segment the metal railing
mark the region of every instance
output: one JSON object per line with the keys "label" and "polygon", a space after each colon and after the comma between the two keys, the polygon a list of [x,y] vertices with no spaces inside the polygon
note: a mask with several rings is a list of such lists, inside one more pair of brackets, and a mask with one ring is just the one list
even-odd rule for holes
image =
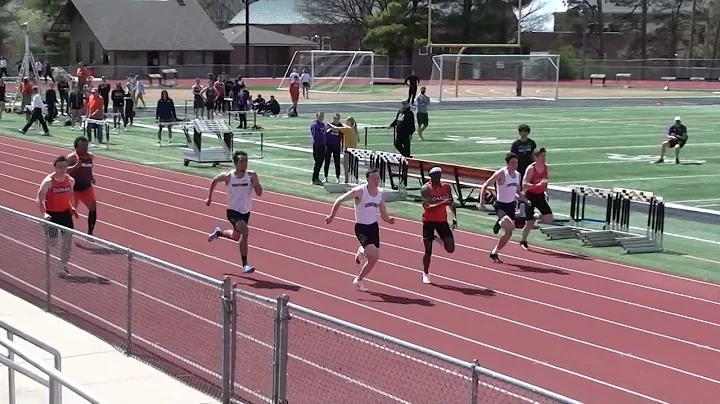
{"label": "metal railing", "polygon": [[[0,336],[0,346],[4,347],[8,352],[7,356],[0,354],[0,363],[8,368],[8,404],[17,404],[17,395],[15,373],[19,373],[48,388],[48,404],[62,404],[62,387],[66,387],[91,404],[102,404],[101,400],[82,386],[70,380],[67,376],[62,374],[61,355],[56,349],[0,320],[0,329],[6,330],[6,337]],[[52,355],[54,362],[54,367],[50,367],[23,348],[15,343],[15,336]],[[48,377],[46,379],[16,362],[16,355]]]}
{"label": "metal railing", "polygon": [[430,402],[488,404],[515,402],[558,403],[579,403],[573,400],[484,368],[291,303],[285,294],[274,300],[235,288],[229,276],[219,281],[128,248],[71,230],[59,228],[38,218],[0,206],[0,281],[22,297],[33,301],[114,345],[125,353],[139,359],[227,404],[234,402],[262,402],[282,404],[290,402],[345,402],[352,396],[355,402],[382,402],[413,403]]}
{"label": "metal railing", "polygon": [[659,80],[663,77],[674,77],[688,79],[692,77],[699,77],[717,80],[720,76],[720,60],[704,59],[666,58],[668,59],[635,59],[621,60],[571,59],[564,62],[568,64],[570,77],[575,78],[588,78],[590,74],[605,74],[612,78],[619,73],[630,73],[633,80]]}

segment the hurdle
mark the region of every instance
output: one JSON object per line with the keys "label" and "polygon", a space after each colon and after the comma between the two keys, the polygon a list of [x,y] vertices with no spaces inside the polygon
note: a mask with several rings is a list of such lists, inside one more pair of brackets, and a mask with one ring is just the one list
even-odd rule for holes
{"label": "hurdle", "polygon": [[616,73],[615,76],[615,81],[617,86],[624,88],[631,88],[631,74],[629,73]]}
{"label": "hurdle", "polygon": [[368,142],[369,130],[388,130],[388,127],[385,125],[368,125],[358,124],[358,129],[364,129],[364,146],[367,150]]}
{"label": "hurdle", "polygon": [[83,115],[81,126],[83,132],[89,140],[91,148],[101,148],[104,142],[105,148],[109,150],[110,140],[110,126],[108,122],[105,118],[99,119],[93,119]]}
{"label": "hurdle", "polygon": [[[546,226],[539,229],[552,240],[571,239],[580,239],[587,247],[622,247],[627,254],[662,252],[662,242],[664,229],[665,209],[664,200],[650,192],[618,188],[606,189],[581,186],[571,186],[570,217],[569,224],[565,226]],[[644,235],[630,232],[630,219],[633,205],[648,205],[646,225]],[[589,198],[604,199],[605,211],[604,219],[586,217],[586,205]],[[602,224],[602,230],[585,228],[586,223],[595,223]]]}
{"label": "hurdle", "polygon": [[[594,86],[605,87],[606,81],[606,74],[590,74],[589,78],[591,86]],[[593,80],[600,80],[600,84],[596,84]]]}

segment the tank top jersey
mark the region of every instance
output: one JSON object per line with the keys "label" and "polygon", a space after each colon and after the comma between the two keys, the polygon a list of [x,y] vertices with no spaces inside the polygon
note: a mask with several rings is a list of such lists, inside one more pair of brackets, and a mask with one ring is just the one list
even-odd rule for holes
{"label": "tank top jersey", "polygon": [[[447,210],[445,205],[442,205],[431,208],[424,207],[422,218],[422,222],[447,222]],[[429,186],[428,191],[430,198],[430,203],[433,204],[446,200],[450,200],[451,196],[448,186],[442,185],[438,187]]]}
{"label": "tank top jersey", "polygon": [[[542,180],[547,180],[548,176],[548,169],[546,165],[545,168],[541,173],[536,168],[536,163],[533,163],[528,170],[527,175],[529,174],[528,182],[532,183],[536,183]],[[540,194],[544,193],[547,189],[547,183],[544,185],[537,185],[533,187],[529,187],[525,193]]]}
{"label": "tank top jersey", "polygon": [[77,166],[70,174],[75,181],[74,191],[78,192],[86,190],[92,186],[92,180],[93,176],[92,171],[94,165],[92,156],[88,154],[80,156],[76,152],[71,154],[77,161]]}
{"label": "tank top jersey", "polygon": [[498,183],[497,190],[497,202],[502,203],[511,203],[515,202],[516,198],[516,194],[520,188],[520,176],[518,171],[516,170],[513,171],[512,176],[507,168],[504,168],[502,172],[504,179],[502,185]]}
{"label": "tank top jersey", "polygon": [[52,180],[48,188],[45,199],[45,205],[47,213],[58,213],[67,211],[71,209],[72,205],[71,201],[73,188],[72,190],[70,176],[65,174],[65,178],[61,181],[54,179],[54,174],[50,174],[48,177]]}
{"label": "tank top jersey", "polygon": [[227,209],[243,214],[248,214],[251,210],[253,187],[251,171],[246,171],[242,177],[238,177],[235,170],[232,170],[229,174],[231,179],[227,185],[227,195],[228,200]]}
{"label": "tank top jersey", "polygon": [[369,225],[372,224],[377,223],[377,216],[381,202],[383,199],[382,192],[379,188],[377,191],[378,192],[376,196],[370,196],[366,185],[361,186],[362,194],[360,198],[355,200],[355,219],[357,224]]}
{"label": "tank top jersey", "polygon": [[192,90],[193,96],[196,98],[201,96],[202,88],[200,85],[193,85]]}
{"label": "tank top jersey", "polygon": [[215,86],[210,86],[206,88],[206,99],[209,101],[207,102],[214,101],[217,97],[217,93],[214,87]]}

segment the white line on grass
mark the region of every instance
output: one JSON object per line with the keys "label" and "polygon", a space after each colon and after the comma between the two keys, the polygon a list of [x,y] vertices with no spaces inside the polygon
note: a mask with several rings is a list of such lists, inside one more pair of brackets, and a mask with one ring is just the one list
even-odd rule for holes
{"label": "white line on grass", "polygon": [[[572,152],[587,151],[629,149],[637,149],[658,148],[657,143],[652,145],[635,145],[613,146],[580,147],[578,148],[554,148],[548,151],[553,153],[558,152]],[[464,155],[477,155],[500,154],[504,154],[508,151],[504,149],[502,150],[487,151],[449,152],[435,153],[421,154],[417,154],[417,157],[451,156]],[[685,145],[685,148],[693,147],[691,148],[701,147],[706,148],[720,146],[720,143],[714,142],[710,142],[708,143],[698,143]]]}
{"label": "white line on grass", "polygon": [[670,176],[648,177],[641,177],[619,178],[612,179],[592,180],[578,180],[558,182],[554,182],[554,184],[559,185],[569,185],[591,183],[607,183],[611,182],[616,183],[626,181],[645,181],[668,180],[677,179],[700,178],[720,177],[720,173],[715,174],[696,174],[690,175]]}
{"label": "white line on grass", "polygon": [[720,198],[710,198],[706,199],[694,199],[688,200],[672,201],[675,203],[690,203],[705,202],[709,202],[720,201]]}

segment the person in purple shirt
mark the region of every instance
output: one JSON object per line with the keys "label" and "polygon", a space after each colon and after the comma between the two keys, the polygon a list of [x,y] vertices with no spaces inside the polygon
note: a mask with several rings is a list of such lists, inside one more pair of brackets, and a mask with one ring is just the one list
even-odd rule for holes
{"label": "person in purple shirt", "polygon": [[312,124],[310,129],[313,153],[314,164],[312,178],[312,184],[322,186],[323,184],[319,177],[320,171],[323,165],[327,146],[327,132],[328,128],[326,123],[324,121],[324,112],[317,112],[316,119]]}

